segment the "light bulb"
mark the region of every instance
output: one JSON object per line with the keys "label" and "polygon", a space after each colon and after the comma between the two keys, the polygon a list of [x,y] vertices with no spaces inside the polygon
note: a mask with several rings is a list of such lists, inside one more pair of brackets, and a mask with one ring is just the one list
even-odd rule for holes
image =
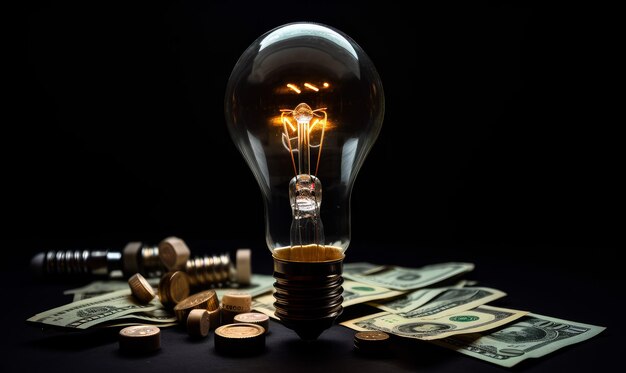
{"label": "light bulb", "polygon": [[[312,23],[293,23],[278,27],[259,37],[240,57],[233,70],[228,83],[225,100],[226,119],[233,139],[255,176],[264,197],[266,224],[266,242],[274,257],[275,297],[276,316],[303,339],[316,339],[342,312],[342,264],[350,239],[350,196],[356,176],[381,127],[384,113],[384,96],[381,81],[370,59],[350,37],[328,26]],[[250,212],[242,211],[242,217]]]}

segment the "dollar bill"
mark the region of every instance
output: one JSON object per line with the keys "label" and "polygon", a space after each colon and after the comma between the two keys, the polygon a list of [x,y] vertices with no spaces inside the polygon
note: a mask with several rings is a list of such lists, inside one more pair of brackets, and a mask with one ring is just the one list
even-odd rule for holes
{"label": "dollar bill", "polygon": [[349,263],[344,265],[344,269],[343,274],[345,278],[367,284],[388,288],[394,290],[404,291],[418,289],[432,285],[470,271],[474,269],[474,265],[470,263],[446,263],[431,265],[419,268],[411,268],[380,266],[368,263]]}
{"label": "dollar bill", "polygon": [[161,328],[177,325],[178,322],[176,317],[169,311],[163,308],[159,308],[151,311],[130,314],[125,316],[119,317],[104,323],[98,324],[97,327],[104,327],[123,326],[138,325],[151,324],[156,325]]}
{"label": "dollar bill", "polygon": [[471,310],[463,311],[455,314],[435,319],[413,318],[406,318],[399,315],[386,312],[371,315],[340,323],[349,328],[360,331],[373,330],[378,330],[404,337],[425,340],[439,339],[459,334],[474,333],[490,330],[514,321],[527,314],[529,312],[488,306],[481,306]]}
{"label": "dollar bill", "polygon": [[[176,323],[176,317],[166,310],[157,298],[146,305],[139,304],[134,298],[126,281],[111,280],[113,281],[96,281],[83,287],[66,291],[65,294],[73,294],[77,301],[36,315],[26,321],[33,323],[37,323],[60,327],[79,329],[85,329],[96,326],[113,326],[144,324],[156,324],[162,327]],[[234,290],[245,291],[254,296],[269,292],[273,289],[274,277],[263,275],[252,275],[251,284],[245,287],[228,287],[215,289],[219,299],[226,292]],[[159,278],[147,280],[153,285],[158,285]]]}
{"label": "dollar bill", "polygon": [[432,342],[467,355],[505,367],[511,367],[527,359],[541,357],[566,346],[584,341],[593,337],[605,330],[605,327],[597,326],[564,320],[536,314],[529,314],[514,323],[494,332],[481,333],[477,334],[459,335]]}
{"label": "dollar bill", "polygon": [[451,287],[428,288],[416,290],[408,293],[393,300],[384,303],[376,302],[370,302],[370,305],[392,313],[405,313],[417,309],[443,293],[450,289],[457,288],[462,288],[467,282],[461,279],[458,283]]}
{"label": "dollar bill", "polygon": [[72,303],[40,313],[26,320],[32,323],[37,323],[60,327],[78,329],[86,329],[116,319],[135,313],[147,312],[163,308],[162,304],[156,299],[149,303],[144,305],[137,302],[131,294],[130,289],[126,289],[112,292],[102,295]]}
{"label": "dollar bill", "polygon": [[[73,295],[73,301],[75,302],[81,300],[95,297],[101,295],[116,291],[127,289],[129,288],[128,282],[124,280],[100,280],[98,281],[94,281],[89,284],[82,287],[64,291],[63,295]],[[158,286],[160,279],[158,278],[148,278],[147,281],[153,286]]]}
{"label": "dollar bill", "polygon": [[173,323],[177,322],[177,317],[169,311],[163,308],[159,308],[154,310],[138,313],[134,313],[127,316],[124,318],[130,318],[142,321],[145,323],[157,324],[166,323]]}
{"label": "dollar bill", "polygon": [[[112,280],[106,281],[95,281],[85,286],[78,288],[64,291],[65,296],[73,294],[73,302],[86,299],[105,294],[110,292],[117,291],[129,288],[128,281]],[[268,292],[272,290],[274,280],[273,276],[253,274],[250,285],[243,287],[230,287],[214,288],[220,300],[221,296],[227,292],[235,290],[247,292],[254,296]],[[147,278],[149,283],[156,288],[161,280],[158,278]]]}
{"label": "dollar bill", "polygon": [[257,297],[252,300],[252,304],[251,308],[259,312],[263,313],[272,318],[278,320],[278,319],[275,315],[275,308],[273,304],[275,300],[273,294],[269,294]]}
{"label": "dollar bill", "polygon": [[347,307],[353,305],[367,302],[375,300],[386,299],[398,296],[404,294],[404,292],[392,290],[383,287],[361,283],[354,281],[346,280],[342,285],[344,290],[342,295],[343,297],[343,307]]}
{"label": "dollar bill", "polygon": [[219,300],[227,292],[235,290],[244,292],[248,293],[253,297],[269,292],[273,291],[273,284],[275,280],[272,276],[267,275],[253,274],[251,278],[250,285],[243,287],[230,287],[216,288],[214,289]]}
{"label": "dollar bill", "polygon": [[[123,327],[139,325],[145,325],[145,323],[138,322],[134,322],[130,321],[132,322],[110,323],[112,324],[106,323],[99,325],[99,327],[108,328],[119,327]],[[167,323],[155,325],[160,328],[164,328],[178,325],[177,321],[172,323]]]}
{"label": "dollar bill", "polygon": [[[410,305],[405,306],[401,312],[394,312],[406,318],[420,318],[429,319],[438,318],[474,308],[505,296],[506,294],[499,290],[481,287],[469,287],[465,288],[449,288],[435,298],[423,305],[411,308]],[[416,303],[421,303],[420,299]]]}

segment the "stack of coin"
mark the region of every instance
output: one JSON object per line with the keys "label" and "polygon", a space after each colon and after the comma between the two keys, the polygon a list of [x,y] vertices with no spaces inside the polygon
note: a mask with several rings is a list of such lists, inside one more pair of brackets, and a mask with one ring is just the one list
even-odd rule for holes
{"label": "stack of coin", "polygon": [[234,323],[249,323],[259,325],[264,328],[266,333],[270,332],[269,331],[269,317],[264,314],[256,312],[251,312],[247,313],[243,313],[239,314],[234,317]]}
{"label": "stack of coin", "polygon": [[189,334],[193,337],[205,337],[208,335],[210,327],[210,316],[208,311],[204,309],[192,309],[187,318],[187,330]]}
{"label": "stack of coin", "polygon": [[221,315],[221,325],[229,324],[233,323],[234,318],[237,314],[250,312],[252,302],[250,293],[236,292],[228,292],[222,296]]}
{"label": "stack of coin", "polygon": [[149,303],[156,295],[153,288],[141,274],[137,273],[130,277],[128,281],[131,291],[133,295],[140,303],[145,304]]}
{"label": "stack of coin", "polygon": [[152,352],[158,350],[160,347],[160,330],[158,327],[150,325],[141,325],[137,326],[130,326],[119,331],[119,347],[122,352],[130,354],[139,354]]}
{"label": "stack of coin", "polygon": [[[219,307],[219,301],[214,290],[207,290],[202,292],[192,295],[180,301],[174,308],[174,312],[179,322],[184,322],[187,318],[192,309],[202,309],[210,311],[216,311]],[[210,323],[214,322],[210,319]]]}
{"label": "stack of coin", "polygon": [[265,347],[265,332],[264,328],[258,325],[245,323],[223,325],[215,330],[215,348],[218,353],[226,355],[251,355],[259,353],[263,351]]}
{"label": "stack of coin", "polygon": [[164,266],[170,271],[182,269],[186,263],[190,255],[190,250],[182,239],[175,237],[168,237],[159,243],[158,247],[159,251],[159,257]]}
{"label": "stack of coin", "polygon": [[355,334],[354,339],[354,346],[357,352],[371,356],[383,356],[389,354],[390,338],[387,333],[379,331],[363,331]]}
{"label": "stack of coin", "polygon": [[186,274],[181,271],[177,271],[173,272],[168,272],[161,278],[158,289],[161,302],[165,305],[174,305],[178,303],[189,296],[189,282]]}

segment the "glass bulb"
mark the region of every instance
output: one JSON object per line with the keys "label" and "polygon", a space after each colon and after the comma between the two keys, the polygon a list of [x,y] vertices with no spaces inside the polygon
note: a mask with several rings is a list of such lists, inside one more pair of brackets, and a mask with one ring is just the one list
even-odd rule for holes
{"label": "glass bulb", "polygon": [[384,97],[381,81],[373,64],[360,47],[344,33],[327,26],[311,23],[294,23],[281,26],[261,36],[242,55],[235,66],[228,83],[225,100],[225,113],[231,135],[254,174],[264,197],[266,217],[266,242],[275,259],[295,263],[325,263],[342,260],[350,241],[350,195],[356,176],[381,128],[384,110]]}

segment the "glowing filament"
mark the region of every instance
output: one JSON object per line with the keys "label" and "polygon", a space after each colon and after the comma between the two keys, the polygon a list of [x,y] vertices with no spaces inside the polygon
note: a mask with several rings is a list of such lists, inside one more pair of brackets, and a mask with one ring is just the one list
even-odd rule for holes
{"label": "glowing filament", "polygon": [[300,95],[301,91],[296,85],[290,83],[286,85],[288,86],[287,87],[291,89]]}
{"label": "glowing filament", "polygon": [[316,92],[320,91],[318,90],[320,89],[315,86],[309,83],[304,83],[304,85],[305,87],[310,89]]}
{"label": "glowing filament", "polygon": [[[317,160],[314,176],[318,172],[327,121],[327,117],[326,108],[320,108],[313,111],[309,105],[301,103],[293,109],[281,109],[281,120],[283,127],[282,141],[285,148],[290,153],[295,174],[310,174],[310,156],[311,148],[318,148]],[[311,142],[311,134],[318,126],[322,128],[319,143],[315,144]],[[296,142],[297,146],[292,146],[292,142]],[[294,153],[297,153],[297,163]],[[298,125],[292,124],[294,120]]]}

